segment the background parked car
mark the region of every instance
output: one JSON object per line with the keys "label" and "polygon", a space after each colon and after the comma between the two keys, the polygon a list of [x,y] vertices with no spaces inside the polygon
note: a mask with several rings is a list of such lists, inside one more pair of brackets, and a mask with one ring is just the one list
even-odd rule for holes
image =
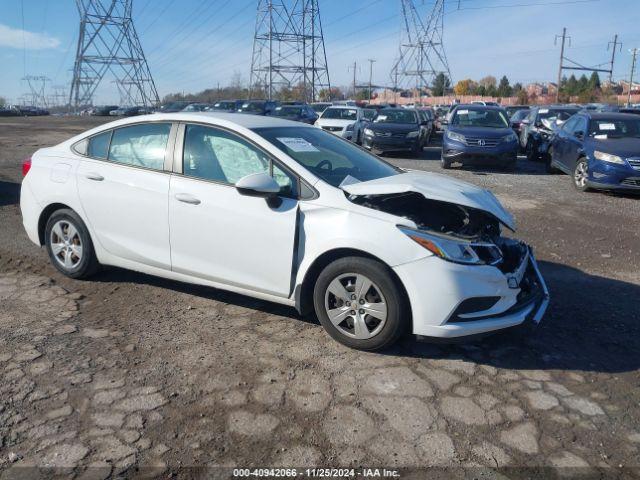
{"label": "background parked car", "polygon": [[261,100],[251,100],[249,101],[244,101],[241,105],[237,110],[238,113],[258,115],[271,115],[276,108],[281,104],[277,101]]}
{"label": "background parked car", "polygon": [[367,149],[380,154],[391,152],[409,151],[416,156],[421,153],[426,141],[425,127],[427,122],[415,109],[393,108],[388,108],[381,111],[374,120],[364,128],[363,146]]}
{"label": "background parked car", "polygon": [[423,146],[428,146],[435,131],[435,123],[434,125],[435,118],[433,110],[429,108],[421,108],[417,109],[423,123],[423,128],[425,132]]}
{"label": "background parked car", "polygon": [[559,170],[572,176],[572,183],[577,190],[582,191],[593,189],[619,190],[640,192],[640,117],[632,114],[585,111],[573,116],[559,129],[552,142],[547,169],[551,172]]}
{"label": "background parked car", "polygon": [[517,112],[522,110],[529,111],[531,107],[527,105],[510,105],[504,107],[510,117],[511,117]]}
{"label": "background parked car", "polygon": [[305,123],[312,124],[319,118],[318,114],[308,105],[304,104],[283,105],[278,107],[273,111],[272,115],[290,120],[297,121]]}
{"label": "background parked car", "polygon": [[527,117],[521,121],[520,138],[520,147],[526,154],[528,160],[533,161],[537,161],[541,159],[546,155],[550,140],[557,127],[566,121],[573,115],[579,111],[579,108],[566,106],[546,106],[532,108]]}
{"label": "background parked car", "polygon": [[510,123],[511,127],[518,136],[520,136],[521,126],[523,120],[530,114],[528,109],[523,110],[519,110],[513,113],[510,117]]}
{"label": "background parked car", "polygon": [[441,161],[442,168],[449,169],[453,163],[477,165],[500,165],[509,169],[515,169],[517,161],[518,143],[518,137],[510,127],[507,112],[500,107],[476,105],[467,105],[456,108],[443,136],[443,141]]}
{"label": "background parked car", "polygon": [[47,110],[39,107],[31,106],[20,106],[18,108],[20,115],[25,116],[45,116],[51,113]]}
{"label": "background parked car", "polygon": [[192,103],[188,105],[181,111],[186,112],[198,112],[207,111],[212,105],[208,103]]}
{"label": "background parked car", "polygon": [[326,109],[315,123],[316,126],[356,143],[362,143],[363,131],[365,125],[368,121],[362,109],[358,107],[344,106],[333,106]]}
{"label": "background parked car", "polygon": [[105,106],[98,106],[94,108],[91,114],[91,115],[96,116],[109,116],[111,111],[116,110],[119,108],[117,105],[107,105]]}
{"label": "background parked car", "polygon": [[16,108],[12,106],[2,106],[4,107],[0,107],[0,116],[4,117],[13,116],[19,116],[20,114],[19,110]]}
{"label": "background parked car", "polygon": [[175,101],[177,102],[172,102],[162,105],[159,110],[160,113],[173,113],[182,111],[185,107],[194,102],[180,101]]}
{"label": "background parked car", "polygon": [[231,113],[235,113],[237,110],[237,104],[235,100],[228,100],[226,101],[220,101],[215,103],[208,108],[208,111],[226,112]]}

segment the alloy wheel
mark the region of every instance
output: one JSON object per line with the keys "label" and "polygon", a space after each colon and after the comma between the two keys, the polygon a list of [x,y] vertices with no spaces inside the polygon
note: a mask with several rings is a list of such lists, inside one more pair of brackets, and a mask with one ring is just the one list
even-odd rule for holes
{"label": "alloy wheel", "polygon": [[83,251],[83,247],[81,238],[77,228],[69,220],[58,220],[53,226],[50,235],[50,243],[51,251],[56,261],[68,271],[78,266],[82,259]]}
{"label": "alloy wheel", "polygon": [[325,295],[325,308],[327,316],[335,327],[345,336],[361,340],[372,338],[382,330],[386,322],[388,313],[388,306],[380,287],[364,275],[355,273],[344,273],[333,279],[328,286]]}
{"label": "alloy wheel", "polygon": [[585,189],[588,177],[588,171],[587,162],[581,159],[576,166],[574,173],[574,181],[576,186],[580,189]]}

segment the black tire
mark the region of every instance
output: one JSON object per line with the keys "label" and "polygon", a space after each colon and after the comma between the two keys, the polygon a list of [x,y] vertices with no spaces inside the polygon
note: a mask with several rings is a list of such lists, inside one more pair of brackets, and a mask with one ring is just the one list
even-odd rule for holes
{"label": "black tire", "polygon": [[452,162],[451,161],[444,158],[444,156],[441,156],[441,167],[444,169],[451,169]]}
{"label": "black tire", "polygon": [[[334,261],[323,269],[316,281],[313,294],[315,312],[322,325],[333,339],[351,348],[368,351],[379,350],[390,346],[398,340],[407,330],[409,323],[409,310],[403,292],[394,277],[389,267],[377,261],[361,257],[345,257]],[[349,275],[356,274],[363,275],[375,284],[373,288],[377,287],[384,298],[387,308],[387,317],[379,332],[370,338],[358,339],[350,336],[332,323],[325,307],[325,297],[330,284],[342,275]]]}
{"label": "black tire", "polygon": [[584,167],[586,172],[588,168],[586,157],[582,157],[577,160],[572,176],[571,174],[571,181],[575,189],[581,192],[587,192],[591,189],[584,183],[579,182],[577,178],[580,168]]}
{"label": "black tire", "polygon": [[[76,279],[86,278],[96,273],[99,269],[99,265],[91,239],[85,224],[79,216],[71,209],[61,209],[54,212],[46,222],[44,243],[51,261],[55,268],[68,277]],[[70,245],[76,241],[81,247],[81,255],[78,262],[67,268],[60,257],[53,253],[53,241],[58,235],[51,236],[54,228],[59,222],[68,225],[72,225],[75,229],[77,233],[77,237],[69,239]],[[67,251],[63,256],[66,259]]]}

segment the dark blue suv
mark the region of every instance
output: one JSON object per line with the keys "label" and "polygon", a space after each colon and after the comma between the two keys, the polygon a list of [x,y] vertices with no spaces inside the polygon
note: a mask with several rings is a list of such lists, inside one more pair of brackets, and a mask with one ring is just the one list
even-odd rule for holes
{"label": "dark blue suv", "polygon": [[493,106],[473,105],[461,105],[456,108],[450,119],[443,136],[443,144],[441,162],[442,168],[447,169],[454,163],[478,165],[498,165],[511,169],[515,169],[517,160],[518,145],[518,137],[510,127],[509,116],[503,108]]}
{"label": "dark blue suv", "polygon": [[580,191],[586,191],[590,189],[598,189],[632,191],[640,192],[640,117],[632,114],[618,113],[597,113],[586,111],[573,116],[557,131],[552,140],[547,168],[550,172],[560,170],[572,176],[572,184]]}

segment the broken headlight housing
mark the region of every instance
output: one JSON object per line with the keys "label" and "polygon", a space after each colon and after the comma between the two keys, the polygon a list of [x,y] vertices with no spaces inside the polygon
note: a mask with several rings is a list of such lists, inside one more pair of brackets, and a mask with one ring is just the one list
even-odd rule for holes
{"label": "broken headlight housing", "polygon": [[450,236],[426,232],[402,226],[397,227],[406,235],[421,246],[442,259],[456,263],[471,265],[497,265],[502,259],[502,254],[499,248],[494,243],[470,241]]}

